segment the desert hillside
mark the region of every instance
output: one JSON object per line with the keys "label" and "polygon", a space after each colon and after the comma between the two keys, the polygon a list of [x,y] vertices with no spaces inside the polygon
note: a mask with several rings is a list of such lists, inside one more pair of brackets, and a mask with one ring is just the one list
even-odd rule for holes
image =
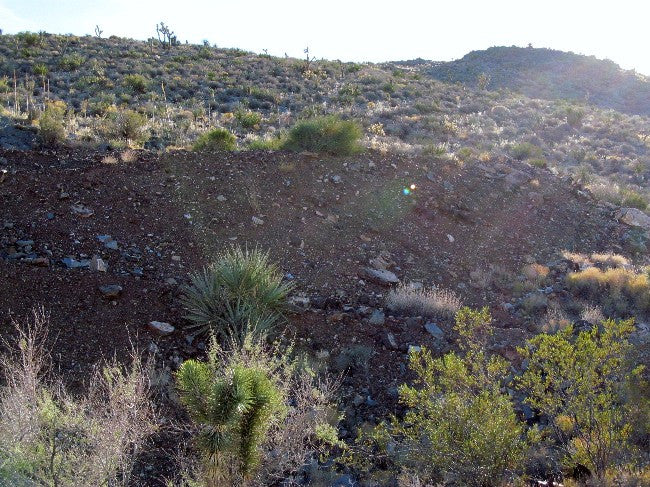
{"label": "desert hillside", "polygon": [[633,71],[625,71],[612,61],[549,49],[508,47],[493,47],[486,50],[470,52],[459,60],[446,63],[436,63],[429,71],[434,78],[449,82],[460,82],[477,86],[482,75],[486,77],[483,81],[488,89],[508,89],[534,98],[555,99],[563,99],[592,104],[599,107],[626,113],[646,116],[650,115],[650,79]]}
{"label": "desert hillside", "polygon": [[472,53],[453,63],[414,61],[374,64],[274,57],[236,50],[166,41],[23,33],[0,36],[0,439],[0,486],[314,486],[475,487],[539,485],[602,487],[650,486],[650,243],[650,130],[648,81],[607,62],[550,50],[497,48]]}

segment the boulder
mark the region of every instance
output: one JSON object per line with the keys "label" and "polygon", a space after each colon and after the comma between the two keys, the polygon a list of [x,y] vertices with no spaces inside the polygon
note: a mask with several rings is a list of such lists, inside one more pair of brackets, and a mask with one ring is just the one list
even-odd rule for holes
{"label": "boulder", "polygon": [[650,218],[647,214],[640,210],[636,208],[622,208],[616,212],[616,218],[620,221],[630,226],[638,227],[642,228],[646,230],[650,230]]}

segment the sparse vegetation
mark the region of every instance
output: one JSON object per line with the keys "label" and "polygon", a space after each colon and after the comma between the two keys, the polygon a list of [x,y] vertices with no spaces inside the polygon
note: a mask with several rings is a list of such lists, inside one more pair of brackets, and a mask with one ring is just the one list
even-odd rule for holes
{"label": "sparse vegetation", "polygon": [[436,288],[419,288],[407,285],[403,285],[394,290],[391,290],[387,298],[387,306],[392,310],[413,316],[438,317],[452,317],[461,308],[461,300],[456,294],[449,290]]}
{"label": "sparse vegetation", "polygon": [[233,151],[237,149],[236,137],[226,129],[222,128],[215,128],[200,135],[193,145],[193,150],[198,151]]}
{"label": "sparse vegetation", "polygon": [[327,116],[300,121],[290,130],[284,148],[296,151],[307,151],[322,152],[337,155],[350,155],[360,150],[359,140],[362,135],[361,127],[353,121],[344,121],[334,116]]}
{"label": "sparse vegetation", "polygon": [[[147,42],[103,36],[98,25],[94,37],[40,33],[0,34],[0,272],[0,328],[39,299],[56,306],[51,361],[40,330],[46,321],[40,312],[31,327],[0,330],[14,351],[4,356],[0,394],[0,486],[136,485],[222,486],[361,485],[513,487],[555,481],[567,487],[639,487],[650,479],[650,375],[645,367],[650,353],[650,270],[647,266],[650,159],[650,84],[644,76],[622,72],[613,63],[543,49],[493,48],[447,64],[424,61],[349,63],[316,59],[305,49],[306,60],[179,42],[171,28],[160,22]],[[151,362],[127,353],[131,340],[150,354]],[[242,246],[214,254],[225,242],[242,242]],[[490,306],[474,311],[461,303]],[[504,66],[503,55],[519,61]]]}
{"label": "sparse vegetation", "polygon": [[599,300],[601,305],[604,309],[617,315],[627,315],[635,309],[642,314],[650,311],[650,284],[647,273],[638,273],[631,269],[617,268],[610,268],[603,270],[596,267],[589,267],[581,271],[570,273],[567,277],[567,286],[576,293],[592,299]]}
{"label": "sparse vegetation", "polygon": [[0,440],[3,446],[0,456],[0,485],[50,485],[63,487],[81,485],[128,485],[135,461],[144,443],[156,429],[153,410],[149,397],[148,368],[134,351],[129,368],[111,362],[94,373],[88,393],[78,398],[68,392],[59,378],[52,376],[50,354],[46,346],[48,320],[41,309],[35,312],[32,322],[18,326],[17,347],[2,359],[4,385],[0,391]]}
{"label": "sparse vegetation", "polygon": [[518,383],[527,393],[526,402],[549,418],[548,434],[552,435],[561,452],[560,457],[566,468],[583,467],[600,479],[614,466],[626,463],[633,448],[630,442],[632,414],[627,411],[627,388],[636,386],[643,367],[637,367],[630,359],[631,347],[628,340],[633,327],[632,320],[622,321],[607,320],[602,323],[602,330],[595,326],[575,336],[574,329],[570,326],[552,335],[542,334],[532,339],[519,351],[530,364]]}

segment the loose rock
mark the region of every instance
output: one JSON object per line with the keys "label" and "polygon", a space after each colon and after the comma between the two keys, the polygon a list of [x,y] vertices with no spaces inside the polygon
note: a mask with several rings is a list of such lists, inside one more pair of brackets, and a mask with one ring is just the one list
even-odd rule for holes
{"label": "loose rock", "polygon": [[175,327],[169,323],[165,322],[157,321],[151,321],[148,325],[151,331],[155,332],[163,336],[169,335],[175,331]]}
{"label": "loose rock", "polygon": [[123,289],[120,285],[106,285],[104,286],[100,286],[99,289],[102,294],[104,298],[109,299],[118,298],[121,293]]}

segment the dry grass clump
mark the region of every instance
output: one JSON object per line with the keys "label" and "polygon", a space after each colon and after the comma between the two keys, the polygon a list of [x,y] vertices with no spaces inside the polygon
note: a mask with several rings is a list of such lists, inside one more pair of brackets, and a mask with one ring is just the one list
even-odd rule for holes
{"label": "dry grass clump", "polygon": [[566,279],[568,287],[575,293],[594,299],[598,299],[601,304],[620,313],[626,313],[627,304],[631,304],[638,310],[644,312],[650,311],[650,281],[646,273],[638,273],[631,269],[613,268],[602,270],[595,267],[590,267],[580,271],[568,274]]}
{"label": "dry grass clump", "polygon": [[619,268],[626,267],[630,265],[629,260],[623,256],[609,252],[607,253],[591,253],[591,260],[595,263],[601,264],[603,266],[613,268]]}
{"label": "dry grass clump", "polygon": [[562,330],[571,324],[571,321],[561,308],[557,306],[551,306],[548,310],[541,322],[541,332],[550,334]]}
{"label": "dry grass clump", "polygon": [[135,460],[146,440],[155,429],[154,414],[149,398],[148,368],[134,352],[131,365],[126,368],[113,362],[94,372],[87,394],[77,397],[69,394],[59,379],[51,377],[49,353],[46,347],[47,319],[43,311],[34,311],[33,320],[24,326],[16,326],[18,332],[17,343],[1,360],[5,383],[0,392],[0,485],[53,485],[61,487],[83,485],[128,485]]}
{"label": "dry grass clump", "polygon": [[588,322],[593,325],[600,323],[606,319],[600,307],[595,305],[587,305],[582,311],[580,317],[583,320]]}
{"label": "dry grass clump", "polygon": [[588,256],[584,254],[567,251],[562,251],[561,254],[563,258],[577,265],[581,268],[590,267],[592,263]]}
{"label": "dry grass clump", "polygon": [[631,265],[628,259],[621,255],[610,252],[602,253],[593,253],[589,255],[565,251],[561,253],[564,258],[578,265],[582,269],[594,266],[595,265],[602,268],[627,268]]}
{"label": "dry grass clump", "polygon": [[418,289],[405,285],[401,285],[390,292],[387,298],[387,305],[391,310],[414,316],[435,317],[452,317],[460,308],[462,304],[460,298],[452,291],[444,289],[435,288],[422,288]]}
{"label": "dry grass clump", "polygon": [[531,282],[537,287],[541,286],[545,281],[549,273],[549,268],[541,264],[533,263],[525,266],[522,270],[523,275]]}

